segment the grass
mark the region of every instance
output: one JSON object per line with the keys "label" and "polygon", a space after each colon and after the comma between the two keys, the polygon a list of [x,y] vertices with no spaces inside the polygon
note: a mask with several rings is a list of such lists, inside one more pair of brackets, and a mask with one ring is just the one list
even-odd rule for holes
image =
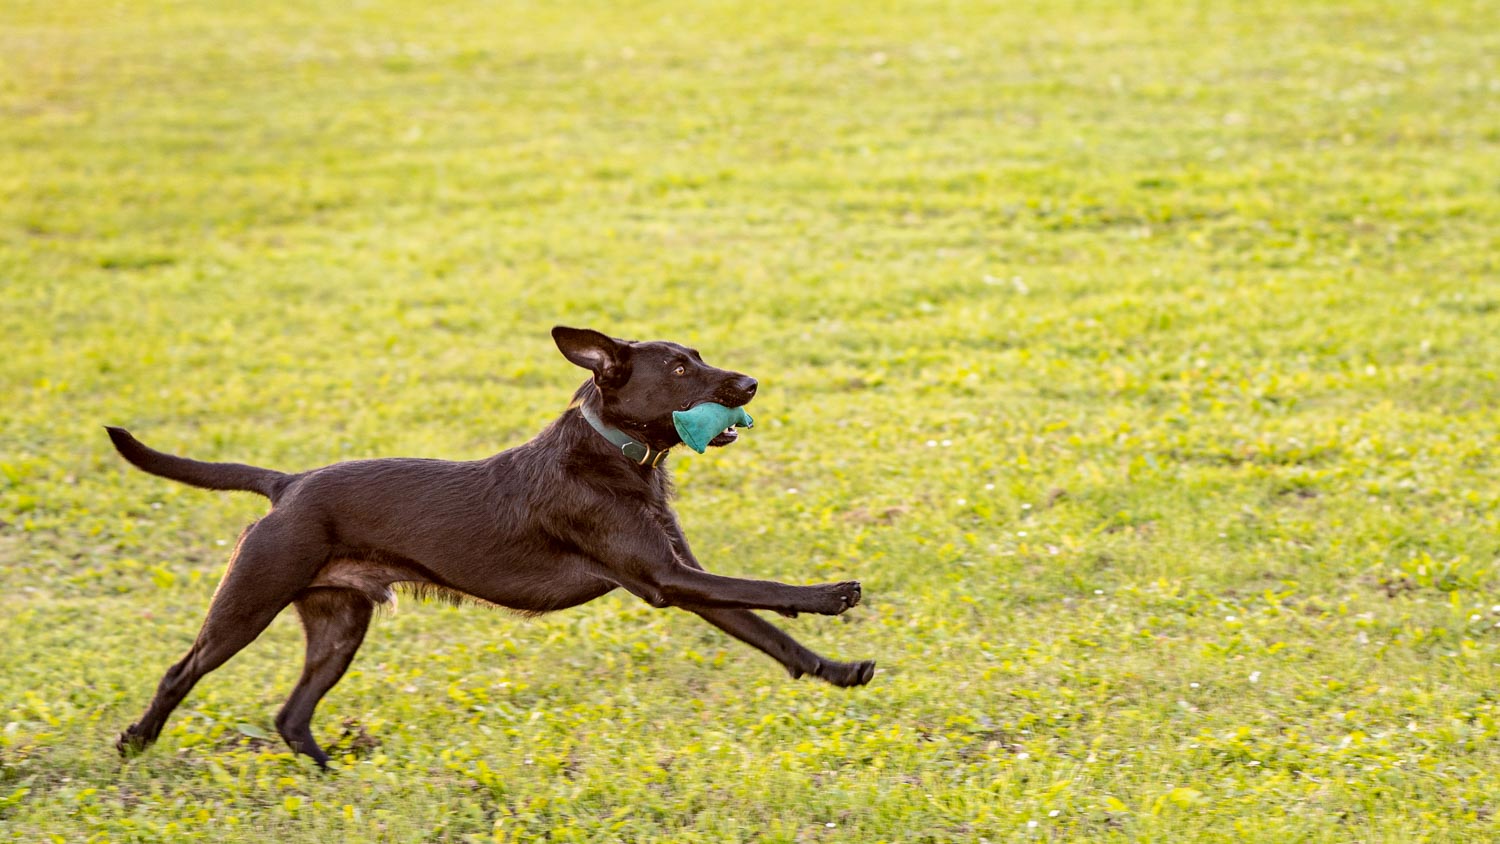
{"label": "grass", "polygon": [[[1500,12],[1479,2],[613,4],[19,2],[0,19],[0,790],[0,838],[19,841],[605,840],[736,841],[1492,841],[1500,832],[1500,489],[1498,421]],[[549,344],[554,322],[694,343],[713,361],[760,377],[755,429],[729,450],[672,458],[689,538],[716,571],[802,582],[859,577],[868,603],[844,618],[781,622],[823,653],[881,660],[872,685],[851,692],[799,681],[695,619],[617,595],[542,619],[411,602],[377,622],[352,671],[323,703],[314,730],[340,751],[337,774],[321,777],[277,742],[270,721],[300,667],[300,634],[289,617],[198,687],[150,753],[123,764],[110,745],[194,635],[232,540],[264,502],[188,489],[126,469],[99,426],[124,423],[150,444],[194,456],[298,469],[365,455],[476,458],[524,440],[562,409],[580,376]]]}

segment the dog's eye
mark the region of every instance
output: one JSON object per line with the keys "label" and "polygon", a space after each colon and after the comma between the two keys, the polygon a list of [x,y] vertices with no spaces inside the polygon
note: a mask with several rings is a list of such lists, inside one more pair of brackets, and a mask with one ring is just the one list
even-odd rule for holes
{"label": "dog's eye", "polygon": [[685,374],[685,367],[680,365],[674,369],[674,374],[680,376]]}

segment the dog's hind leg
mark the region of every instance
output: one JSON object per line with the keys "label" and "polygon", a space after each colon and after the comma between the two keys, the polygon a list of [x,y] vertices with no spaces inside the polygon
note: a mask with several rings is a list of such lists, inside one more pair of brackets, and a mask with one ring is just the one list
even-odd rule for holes
{"label": "dog's hind leg", "polygon": [[728,634],[766,653],[785,666],[794,679],[809,673],[836,686],[847,687],[865,685],[873,678],[875,663],[869,660],[851,663],[826,659],[808,649],[774,624],[747,610],[689,608],[696,614]]}
{"label": "dog's hind leg", "polygon": [[274,514],[249,527],[241,536],[227,570],[216,591],[202,627],[188,653],[165,673],[150,704],[141,718],[122,733],[116,745],[123,756],[139,751],[156,741],[169,716],[201,678],[224,663],[260,635],[280,611],[304,589],[329,552],[321,542],[301,539],[305,534]]}
{"label": "dog's hind leg", "polygon": [[291,748],[314,759],[320,767],[327,768],[328,757],[312,736],[310,724],[313,713],[320,700],[343,676],[363,640],[372,616],[374,605],[367,596],[354,590],[317,588],[302,593],[295,602],[304,630],[306,641],[305,665],[300,680],[276,718],[277,729]]}

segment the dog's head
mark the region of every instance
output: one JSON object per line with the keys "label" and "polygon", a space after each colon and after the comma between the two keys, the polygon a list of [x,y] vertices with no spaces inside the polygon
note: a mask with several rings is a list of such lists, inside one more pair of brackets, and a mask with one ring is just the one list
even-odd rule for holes
{"label": "dog's head", "polygon": [[[757,381],[744,374],[708,366],[696,350],[666,341],[637,342],[614,339],[594,330],[556,326],[551,333],[559,349],[570,362],[591,371],[602,401],[600,414],[605,421],[635,435],[654,448],[667,448],[682,442],[673,424],[672,413],[709,402],[735,408],[746,404],[756,395]],[[722,447],[738,438],[732,427],[713,438],[709,445]]]}

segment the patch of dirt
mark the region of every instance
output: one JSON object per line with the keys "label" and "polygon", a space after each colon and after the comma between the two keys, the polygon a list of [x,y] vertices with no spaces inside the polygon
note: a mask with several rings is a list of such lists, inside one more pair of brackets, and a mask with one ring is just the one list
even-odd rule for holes
{"label": "patch of dirt", "polygon": [[340,754],[351,754],[359,758],[367,756],[382,745],[381,740],[369,733],[357,719],[347,717],[342,720],[341,724],[343,731],[341,735],[329,748],[330,756],[335,750]]}
{"label": "patch of dirt", "polygon": [[856,524],[873,524],[890,525],[895,523],[902,515],[909,512],[909,508],[902,506],[893,506],[880,509],[878,513],[864,507],[859,507],[846,512],[840,516],[844,521]]}

